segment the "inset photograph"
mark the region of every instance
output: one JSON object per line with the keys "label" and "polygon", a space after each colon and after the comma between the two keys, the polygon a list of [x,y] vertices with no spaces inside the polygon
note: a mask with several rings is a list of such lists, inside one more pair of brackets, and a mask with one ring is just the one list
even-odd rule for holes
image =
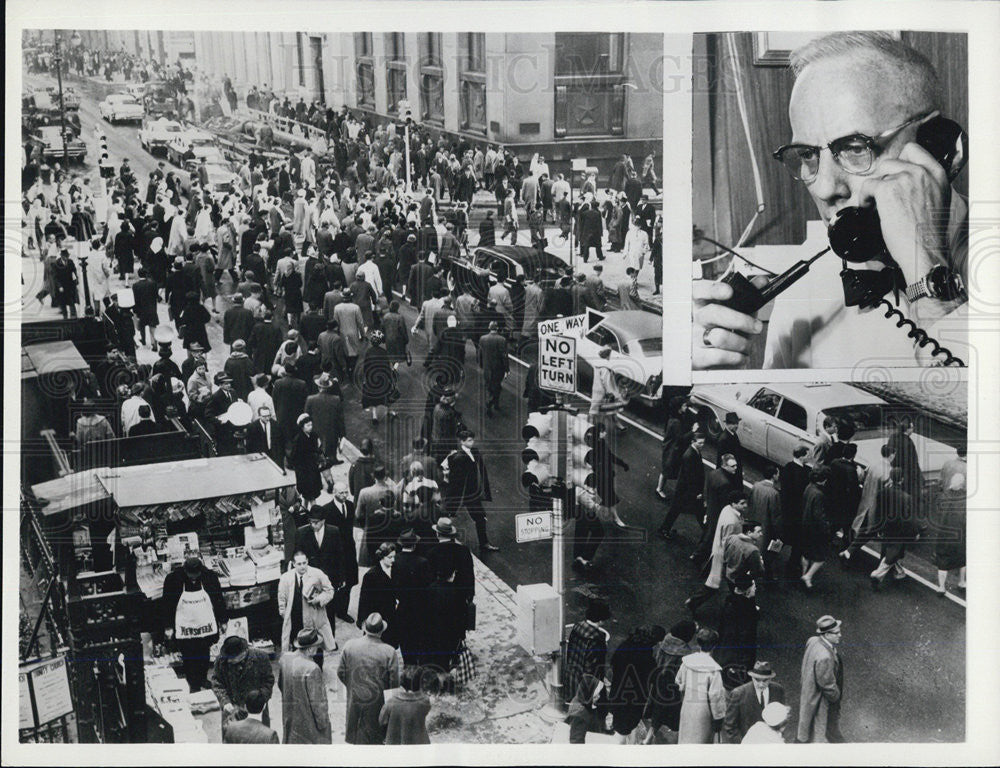
{"label": "inset photograph", "polygon": [[857,369],[871,367],[966,366],[968,172],[969,140],[964,128],[968,115],[967,38],[964,34],[882,31],[878,32],[754,32],[695,35],[696,74],[693,85],[693,321],[691,359],[694,372],[715,369]]}

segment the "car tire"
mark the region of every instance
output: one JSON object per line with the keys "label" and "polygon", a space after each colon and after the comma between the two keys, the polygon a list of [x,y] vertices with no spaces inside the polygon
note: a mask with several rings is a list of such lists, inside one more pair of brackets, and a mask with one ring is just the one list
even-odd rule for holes
{"label": "car tire", "polygon": [[706,432],[708,437],[714,442],[720,438],[724,430],[722,424],[717,416],[712,409],[706,407],[699,410],[698,415],[698,423]]}

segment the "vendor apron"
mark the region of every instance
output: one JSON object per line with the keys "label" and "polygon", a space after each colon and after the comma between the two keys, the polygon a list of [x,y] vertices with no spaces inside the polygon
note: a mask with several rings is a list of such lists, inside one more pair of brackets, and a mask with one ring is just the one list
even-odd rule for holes
{"label": "vendor apron", "polygon": [[212,604],[203,587],[195,591],[182,591],[177,607],[175,618],[175,637],[179,640],[184,640],[204,638],[217,634],[218,628]]}

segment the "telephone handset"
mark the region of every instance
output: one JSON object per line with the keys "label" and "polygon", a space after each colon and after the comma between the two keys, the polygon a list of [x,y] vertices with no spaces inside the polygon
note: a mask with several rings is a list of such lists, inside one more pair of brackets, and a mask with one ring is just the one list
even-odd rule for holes
{"label": "telephone handset", "polygon": [[[846,262],[859,263],[878,260],[886,266],[881,270],[852,270],[845,268],[841,273],[847,306],[874,307],[889,291],[905,288],[905,282],[883,239],[879,217],[875,205],[864,207],[850,207],[841,209],[828,231],[831,249]],[[950,183],[962,171],[968,158],[968,136],[958,123],[937,115],[917,128],[915,140],[934,157],[945,170]]]}

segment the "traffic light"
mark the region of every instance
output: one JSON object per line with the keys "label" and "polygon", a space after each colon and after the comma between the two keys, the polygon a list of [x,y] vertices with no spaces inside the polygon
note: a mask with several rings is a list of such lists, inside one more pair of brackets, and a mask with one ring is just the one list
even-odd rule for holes
{"label": "traffic light", "polygon": [[584,416],[578,415],[569,417],[567,426],[568,438],[568,480],[577,486],[584,486],[588,479],[595,477],[594,457],[592,442],[596,427]]}
{"label": "traffic light", "polygon": [[557,413],[553,412],[545,413],[531,412],[521,434],[527,443],[521,454],[522,460],[526,466],[521,478],[524,488],[535,484],[541,487],[557,475],[557,451],[555,446]]}

